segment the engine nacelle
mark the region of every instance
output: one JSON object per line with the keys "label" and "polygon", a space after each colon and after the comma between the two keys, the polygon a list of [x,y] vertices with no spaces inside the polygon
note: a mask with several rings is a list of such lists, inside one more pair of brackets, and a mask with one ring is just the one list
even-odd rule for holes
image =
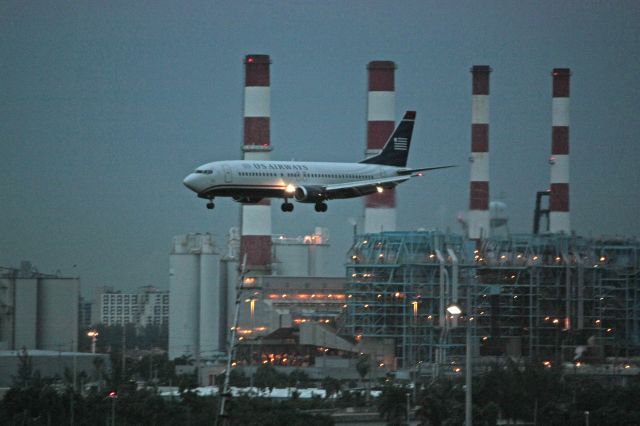
{"label": "engine nacelle", "polygon": [[300,186],[295,189],[294,195],[295,199],[299,202],[308,203],[315,203],[324,199],[324,193],[322,187],[314,186]]}

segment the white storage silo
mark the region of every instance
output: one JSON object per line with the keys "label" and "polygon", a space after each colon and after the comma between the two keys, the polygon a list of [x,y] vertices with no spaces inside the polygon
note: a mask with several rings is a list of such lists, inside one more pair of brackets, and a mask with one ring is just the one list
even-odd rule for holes
{"label": "white storage silo", "polygon": [[217,352],[221,351],[220,342],[220,326],[223,300],[221,296],[219,269],[220,261],[219,256],[215,248],[213,238],[209,235],[205,235],[202,240],[202,252],[200,258],[200,299],[199,312],[200,328],[199,332],[201,356],[206,358]]}
{"label": "white storage silo", "polygon": [[215,249],[212,234],[188,234],[174,237],[170,260],[170,288],[169,337],[169,358],[173,359],[183,355],[189,355],[194,359],[218,349],[219,329],[220,318],[219,314],[222,301],[219,296],[220,290],[220,283],[218,271],[219,257]]}

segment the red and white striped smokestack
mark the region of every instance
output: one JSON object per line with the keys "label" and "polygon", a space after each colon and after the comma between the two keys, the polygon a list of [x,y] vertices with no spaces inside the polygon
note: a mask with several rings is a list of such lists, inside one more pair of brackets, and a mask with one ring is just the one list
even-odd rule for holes
{"label": "red and white striped smokestack", "polygon": [[[367,148],[365,154],[368,157],[378,154],[394,130],[395,110],[395,63],[391,61],[372,61],[367,65],[368,73],[367,136]],[[395,190],[391,189],[380,193],[375,193],[365,198],[364,227],[364,233],[374,233],[384,231],[395,231],[396,227],[395,198]]]}
{"label": "red and white striped smokestack", "polygon": [[468,227],[468,238],[477,240],[488,237],[490,229],[489,198],[489,79],[491,68],[485,65],[477,65],[472,67],[472,117],[470,171],[470,193]]}
{"label": "red and white striped smokestack", "polygon": [[550,232],[555,233],[563,232],[570,233],[569,184],[569,121],[570,79],[571,73],[569,68],[555,68],[552,73],[553,81],[552,116],[552,142],[550,162],[551,166],[550,175],[549,226]]}
{"label": "red and white striped smokestack", "polygon": [[[242,148],[244,160],[269,160],[271,148],[270,143],[270,66],[271,62],[269,55],[246,55],[245,60],[244,116],[244,142]],[[247,266],[254,270],[259,269],[269,269],[271,264],[271,207],[268,198],[254,204],[242,204],[241,219],[241,236],[240,261],[247,255]]]}

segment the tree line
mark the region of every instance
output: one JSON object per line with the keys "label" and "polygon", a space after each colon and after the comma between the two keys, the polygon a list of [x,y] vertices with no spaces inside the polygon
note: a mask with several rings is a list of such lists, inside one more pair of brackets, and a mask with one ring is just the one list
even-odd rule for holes
{"label": "tree line", "polygon": [[[182,392],[179,397],[160,397],[155,387],[137,388],[133,377],[144,374],[147,365],[130,362],[124,375],[116,369],[105,373],[105,388],[92,388],[87,392],[78,392],[68,374],[58,378],[44,378],[34,371],[27,353],[20,354],[19,367],[12,386],[0,403],[0,425],[108,425],[114,417],[117,425],[210,425],[215,422],[219,400],[213,396],[199,396],[194,390],[195,376],[173,377],[174,384],[179,385]],[[382,390],[381,396],[368,401],[361,383],[348,382],[325,376],[318,384],[300,369],[287,375],[267,365],[261,367],[250,377],[234,369],[231,376],[232,385],[244,387],[251,385],[261,388],[319,386],[325,389],[328,397],[300,400],[294,391],[290,400],[280,401],[244,396],[232,398],[229,412],[232,425],[287,425],[322,426],[334,424],[330,413],[341,408],[358,406],[376,408],[381,418],[391,425],[405,425],[408,396],[413,414],[422,425],[435,426],[463,425],[465,392],[463,377],[423,380],[415,391],[405,384],[394,383],[391,378],[371,384],[372,389]],[[493,426],[500,420],[512,423],[522,422],[539,425],[584,425],[587,410],[590,426],[607,425],[640,425],[640,380],[631,376],[625,386],[572,374],[555,367],[548,368],[541,363],[519,364],[509,362],[494,365],[473,379],[473,409],[474,425]],[[173,362],[167,361],[166,372],[172,371]]]}

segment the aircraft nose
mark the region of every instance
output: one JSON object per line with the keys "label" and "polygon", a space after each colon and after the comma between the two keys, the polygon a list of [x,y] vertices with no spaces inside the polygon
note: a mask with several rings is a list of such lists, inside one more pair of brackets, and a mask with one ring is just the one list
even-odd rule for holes
{"label": "aircraft nose", "polygon": [[198,184],[197,186],[198,177],[196,174],[192,173],[187,176],[183,181],[183,183],[186,187],[195,192],[198,192]]}

